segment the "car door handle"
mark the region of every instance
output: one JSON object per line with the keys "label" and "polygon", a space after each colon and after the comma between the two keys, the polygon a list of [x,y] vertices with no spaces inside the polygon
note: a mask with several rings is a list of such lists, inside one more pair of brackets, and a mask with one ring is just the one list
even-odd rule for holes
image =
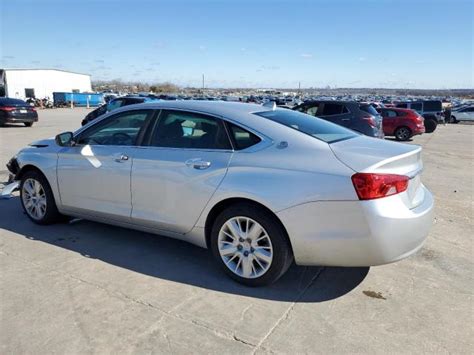
{"label": "car door handle", "polygon": [[115,157],[115,161],[119,163],[124,162],[129,160],[129,156],[125,154],[119,154]]}
{"label": "car door handle", "polygon": [[185,162],[186,166],[191,167],[195,169],[202,170],[209,168],[211,166],[211,162],[207,161],[203,161],[202,159],[198,158],[196,159],[190,159]]}

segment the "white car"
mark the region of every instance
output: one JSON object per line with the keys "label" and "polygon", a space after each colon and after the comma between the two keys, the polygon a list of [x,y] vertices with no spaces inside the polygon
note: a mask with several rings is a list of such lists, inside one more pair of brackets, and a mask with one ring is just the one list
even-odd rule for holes
{"label": "white car", "polygon": [[462,108],[458,110],[454,111],[452,111],[450,121],[452,123],[457,123],[461,121],[474,121],[474,106],[470,106],[468,107]]}

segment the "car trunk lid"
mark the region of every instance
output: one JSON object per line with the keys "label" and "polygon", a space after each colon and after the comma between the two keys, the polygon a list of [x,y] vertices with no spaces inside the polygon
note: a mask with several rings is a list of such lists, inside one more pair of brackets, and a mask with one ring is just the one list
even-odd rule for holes
{"label": "car trunk lid", "polygon": [[421,155],[421,147],[419,146],[387,141],[364,136],[360,136],[355,138],[337,142],[330,144],[330,148],[338,159],[347,166],[356,172],[369,173],[392,174],[404,175],[409,177],[408,189],[402,194],[403,202],[410,208],[414,208],[422,202],[424,197],[420,176],[423,166]]}

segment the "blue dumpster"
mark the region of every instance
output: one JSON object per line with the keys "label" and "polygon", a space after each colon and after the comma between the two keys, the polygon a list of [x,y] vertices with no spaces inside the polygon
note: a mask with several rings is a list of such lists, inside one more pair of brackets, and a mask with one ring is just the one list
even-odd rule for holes
{"label": "blue dumpster", "polygon": [[89,93],[77,93],[57,92],[53,92],[53,100],[55,106],[64,105],[70,105],[71,102],[73,102],[75,106],[87,106],[87,102],[89,105],[91,107],[99,106],[104,103],[103,94]]}

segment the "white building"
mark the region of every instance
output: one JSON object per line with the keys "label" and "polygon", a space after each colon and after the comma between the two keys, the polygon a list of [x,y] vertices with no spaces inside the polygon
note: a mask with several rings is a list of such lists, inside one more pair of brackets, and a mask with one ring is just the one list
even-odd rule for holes
{"label": "white building", "polygon": [[53,98],[53,92],[92,92],[90,75],[71,72],[63,70],[53,69],[0,69],[0,97],[4,96],[14,98],[25,99],[29,97],[33,97],[41,99],[46,97]]}

